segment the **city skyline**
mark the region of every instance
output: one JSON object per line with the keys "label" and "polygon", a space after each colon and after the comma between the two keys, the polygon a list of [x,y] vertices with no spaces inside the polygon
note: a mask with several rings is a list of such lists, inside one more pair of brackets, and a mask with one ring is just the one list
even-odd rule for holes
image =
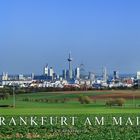
{"label": "city skyline", "polygon": [[68,1],[44,0],[40,1],[16,1],[1,1],[0,8],[1,15],[0,16],[1,20],[0,27],[0,50],[1,53],[0,58],[1,59],[0,66],[0,73],[7,72],[11,74],[24,73],[32,73],[38,74],[42,73],[42,67],[47,63],[55,69],[57,73],[61,73],[61,70],[68,68],[67,58],[68,56],[68,52],[71,51],[73,59],[73,67],[78,67],[82,62],[85,66],[87,72],[92,72],[99,73],[102,71],[102,67],[106,66],[109,73],[117,69],[121,73],[135,73],[140,70],[140,66],[139,62],[140,58],[139,54],[140,50],[140,40],[139,42],[140,30],[139,26],[140,24],[140,11],[139,6],[140,2],[138,0],[130,1],[132,0],[124,1],[120,0],[116,1],[106,0],[108,1],[99,0],[94,1],[90,0],[88,2],[84,0],[76,1],[72,0]]}
{"label": "city skyline", "polygon": [[49,75],[53,77],[53,74],[60,75],[58,76],[63,76],[63,73],[65,70],[71,80],[72,78],[73,77],[76,70],[77,69],[79,69],[79,77],[81,72],[82,75],[82,73],[86,76],[87,76],[91,73],[96,74],[94,75],[103,76],[104,78],[104,74],[108,74],[105,76],[110,75],[108,76],[114,75],[114,72],[117,72],[122,75],[136,75],[136,71],[135,73],[120,73],[119,69],[115,69],[111,71],[112,70],[107,69],[107,67],[103,66],[104,67],[99,67],[101,68],[97,71],[95,71],[89,70],[89,72],[83,63],[82,63],[79,65],[75,65],[71,62],[73,62],[73,58],[71,54],[71,52],[69,52],[68,55],[68,59],[66,59],[67,61],[67,67],[66,67],[59,72],[58,72],[56,67],[56,70],[54,66],[53,68],[52,65],[47,63],[42,67],[40,68],[41,72],[42,73],[34,73],[30,71],[29,73],[20,73],[22,72],[16,73],[10,73],[7,71],[3,71],[2,74],[3,76],[3,74],[10,75],[8,74],[13,75],[28,75],[32,74],[39,75],[44,75],[48,76]]}

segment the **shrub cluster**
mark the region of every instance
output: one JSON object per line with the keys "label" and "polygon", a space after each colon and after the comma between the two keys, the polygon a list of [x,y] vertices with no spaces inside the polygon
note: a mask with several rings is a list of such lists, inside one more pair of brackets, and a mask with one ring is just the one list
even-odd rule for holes
{"label": "shrub cluster", "polygon": [[78,101],[82,104],[90,104],[91,100],[88,96],[80,96],[78,99]]}
{"label": "shrub cluster", "polygon": [[22,101],[31,102],[36,102],[49,103],[65,103],[69,100],[67,98],[59,99],[53,99],[41,98],[37,99],[27,98],[23,98]]}
{"label": "shrub cluster", "polygon": [[106,105],[109,106],[123,106],[124,102],[125,104],[125,99],[121,98],[117,99],[108,99],[110,100],[106,101]]}
{"label": "shrub cluster", "polygon": [[10,95],[9,93],[0,93],[0,100],[3,99],[1,100],[8,99]]}

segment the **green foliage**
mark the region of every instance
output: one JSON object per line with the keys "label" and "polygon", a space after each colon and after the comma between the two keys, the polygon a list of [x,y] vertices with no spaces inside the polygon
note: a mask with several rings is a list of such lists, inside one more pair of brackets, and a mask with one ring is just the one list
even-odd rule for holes
{"label": "green foliage", "polygon": [[9,93],[5,93],[5,97],[7,100],[10,96],[10,94]]}
{"label": "green foliage", "polygon": [[[82,114],[86,113],[93,114],[98,114],[102,113],[103,114],[107,112],[110,113],[135,113],[139,112],[139,108],[140,100],[139,98],[135,98],[135,103],[133,99],[133,98],[126,99],[125,106],[120,111],[120,106],[112,106],[112,108],[105,107],[106,101],[105,99],[99,99],[95,97],[97,96],[101,96],[106,94],[110,95],[115,93],[117,91],[100,91],[102,92],[96,91],[92,91],[88,92],[83,91],[79,92],[76,92],[72,93],[68,92],[47,92],[41,93],[43,92],[35,93],[17,94],[16,97],[16,108],[0,108],[0,114],[3,115],[13,115],[26,114],[30,115],[39,114],[53,114],[55,113],[60,114],[65,113],[72,114],[76,113],[77,114]],[[0,105],[13,105],[13,95],[9,95],[11,96],[6,100],[0,100]],[[89,102],[91,103],[87,105],[83,99],[84,103],[80,104],[78,100],[80,95],[81,97],[85,96],[89,96],[87,97],[94,100]],[[130,93],[134,91],[132,91],[127,91],[127,93]],[[122,94],[120,92],[124,93],[125,92],[119,91],[120,95]],[[135,91],[135,92],[139,94],[139,91]]]}
{"label": "green foliage", "polygon": [[[2,124],[0,134],[0,139],[17,140],[29,140],[33,139],[38,140],[139,140],[140,138],[140,125],[136,126],[125,125],[119,126],[121,125],[115,125],[117,126],[112,125],[112,120],[110,115],[103,115],[106,119],[107,124],[103,126],[99,125],[95,125],[89,126],[90,125],[84,126],[83,123],[84,121],[87,116],[91,117],[89,118],[93,118],[96,116],[92,115],[77,115],[78,119],[77,123],[73,126],[69,125],[65,126],[60,126],[60,124],[54,125],[53,126],[48,123],[42,127],[40,121],[41,120],[37,120],[38,125],[36,126],[25,125],[19,126],[21,125],[12,126],[14,125],[9,126],[7,125],[3,126]],[[122,114],[122,115],[124,119],[122,120],[126,121],[128,117],[129,117],[133,114]],[[138,115],[139,114],[134,114],[136,115],[133,115],[132,119],[135,119]],[[20,116],[13,116],[16,120],[17,123],[18,121],[18,117]],[[10,116],[6,116],[6,120],[10,119],[12,117]],[[119,114],[117,115],[112,115],[116,117],[116,118],[120,116]],[[70,115],[66,115],[66,117],[71,117]],[[102,117],[102,115],[98,115],[98,117]],[[59,115],[56,117],[60,117]],[[38,116],[36,117],[40,117],[42,116]],[[26,116],[29,117],[31,116]],[[46,116],[49,117],[51,116]]]}
{"label": "green foliage", "polygon": [[26,97],[27,98],[22,99],[22,101],[26,101],[26,102],[30,101],[30,98]]}
{"label": "green foliage", "polygon": [[106,101],[106,105],[109,106],[123,106],[124,102],[125,104],[125,99],[121,98],[117,99],[108,99],[110,100]]}
{"label": "green foliage", "polygon": [[7,100],[9,98],[10,94],[8,93],[0,93],[0,101],[2,98],[2,100],[6,99]]}
{"label": "green foliage", "polygon": [[88,96],[79,96],[78,101],[82,104],[90,104],[91,100]]}
{"label": "green foliage", "polygon": [[25,98],[23,98],[22,101],[29,102],[34,102],[47,103],[66,103],[68,100],[69,102],[69,100],[65,98],[57,99],[53,99],[41,98],[35,99],[27,97]]}

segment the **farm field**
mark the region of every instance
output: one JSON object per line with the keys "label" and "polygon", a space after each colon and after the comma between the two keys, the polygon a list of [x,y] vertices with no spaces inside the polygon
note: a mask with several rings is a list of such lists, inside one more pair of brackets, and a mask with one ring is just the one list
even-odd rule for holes
{"label": "farm field", "polygon": [[[36,126],[26,125],[21,126],[19,125],[14,126],[14,125],[8,126],[10,125],[2,125],[0,132],[0,139],[7,140],[5,139],[12,140],[14,139],[19,140],[28,140],[32,139],[39,140],[80,140],[124,140],[140,140],[140,125],[115,125],[117,126],[112,125],[111,116],[118,117],[122,116],[125,122],[129,116],[135,121],[135,118],[140,116],[140,91],[134,91],[128,90],[130,91],[115,90],[117,91],[86,91],[56,92],[36,93],[24,94],[16,95],[16,107],[14,108],[10,107],[6,108],[0,108],[0,115],[5,117],[8,121],[13,116],[18,123],[19,116],[26,117],[36,116],[38,117],[47,116],[47,118],[52,117],[59,117],[63,116],[68,117],[75,116],[79,118],[76,124],[73,127],[72,125],[62,126],[59,124],[53,125],[47,124],[42,126],[39,120],[36,121],[40,124]],[[83,125],[84,120],[87,116],[91,118],[98,117],[106,117],[106,123],[104,126],[100,125]],[[125,103],[122,107],[118,106],[113,106],[109,107],[105,105],[107,100],[111,98],[114,99],[121,98],[125,99]],[[92,101],[88,104],[82,104],[77,100],[81,96],[88,96]],[[0,105],[13,105],[13,97],[12,95],[6,100],[0,100]]]}
{"label": "farm field", "polygon": [[[33,115],[54,114],[96,114],[125,113],[139,113],[140,111],[140,91],[138,90],[134,91],[128,90],[116,90],[112,91],[80,91],[60,92],[56,92],[36,93],[24,94],[16,95],[16,107],[14,108],[8,107],[10,108],[0,108],[0,114],[5,115]],[[116,106],[110,107],[105,106],[107,100],[111,98],[123,98],[126,100],[124,105],[121,107]],[[90,104],[80,104],[80,102],[78,102],[78,97],[82,95],[83,96],[87,96],[91,98],[91,100]],[[9,99],[5,100],[0,100],[0,104],[3,105],[12,105],[13,101],[13,96],[10,96]],[[49,102],[35,101],[39,99],[41,100],[45,99],[50,100]],[[25,99],[31,100],[33,101],[24,101]],[[64,98],[67,101],[63,102]]]}
{"label": "farm field", "polygon": [[[14,126],[10,125],[12,126],[5,125],[7,126],[1,126],[0,135],[0,139],[7,140],[5,139],[16,140],[28,140],[32,139],[39,140],[66,140],[139,140],[140,138],[140,125],[132,125],[134,126],[128,125],[112,125],[112,123],[111,119],[112,115],[117,118],[121,115],[108,114],[103,116],[106,118],[106,123],[104,126],[100,125],[83,125],[84,120],[87,116],[93,119],[94,115],[75,115],[79,118],[77,121],[73,127],[73,125],[61,126],[60,124],[52,125],[48,124],[43,126],[41,125],[39,120],[37,121],[38,125],[36,126],[25,125],[21,126],[20,125]],[[126,122],[128,116],[129,117],[131,116],[132,120],[140,114],[131,115],[133,114],[122,114],[124,122],[125,120]],[[6,119],[10,119],[11,116],[6,116]],[[17,121],[19,116],[16,116],[15,120]],[[66,117],[70,117],[70,115],[66,115]],[[102,117],[102,115],[98,115],[98,117]],[[59,115],[56,117],[60,117]]]}

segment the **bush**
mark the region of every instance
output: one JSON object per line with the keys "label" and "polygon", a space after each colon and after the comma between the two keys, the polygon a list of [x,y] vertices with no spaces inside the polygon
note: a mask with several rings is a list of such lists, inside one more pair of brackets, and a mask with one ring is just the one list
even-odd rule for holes
{"label": "bush", "polygon": [[63,103],[67,103],[65,102],[70,101],[66,98],[60,99],[50,99],[44,98],[34,99],[27,97],[25,98],[23,98],[22,101],[31,102],[35,102],[48,103],[60,103],[58,102]]}
{"label": "bush", "polygon": [[67,99],[65,98],[61,100],[61,103],[66,103],[67,101]]}
{"label": "bush", "polygon": [[83,97],[84,96],[80,96],[78,99],[78,101],[82,104],[84,104]]}
{"label": "bush", "polygon": [[55,99],[54,102],[57,103],[60,101],[57,99]]}
{"label": "bush", "polygon": [[121,98],[120,99],[116,99],[116,104],[117,102],[118,106],[123,106],[124,102],[125,104],[125,99]]}
{"label": "bush", "polygon": [[28,102],[31,100],[27,97],[25,98],[24,98],[21,100]]}
{"label": "bush", "polygon": [[10,95],[9,93],[5,93],[5,98],[8,99]]}
{"label": "bush", "polygon": [[84,97],[84,101],[86,104],[90,104],[91,100],[88,96],[86,96]]}
{"label": "bush", "polygon": [[124,102],[125,104],[125,99],[121,98],[117,99],[108,99],[110,100],[106,101],[106,105],[109,106],[123,106]]}
{"label": "bush", "polygon": [[43,100],[47,103],[48,103],[48,99],[46,98]]}
{"label": "bush", "polygon": [[91,100],[88,96],[80,96],[78,99],[78,101],[82,104],[90,104]]}

